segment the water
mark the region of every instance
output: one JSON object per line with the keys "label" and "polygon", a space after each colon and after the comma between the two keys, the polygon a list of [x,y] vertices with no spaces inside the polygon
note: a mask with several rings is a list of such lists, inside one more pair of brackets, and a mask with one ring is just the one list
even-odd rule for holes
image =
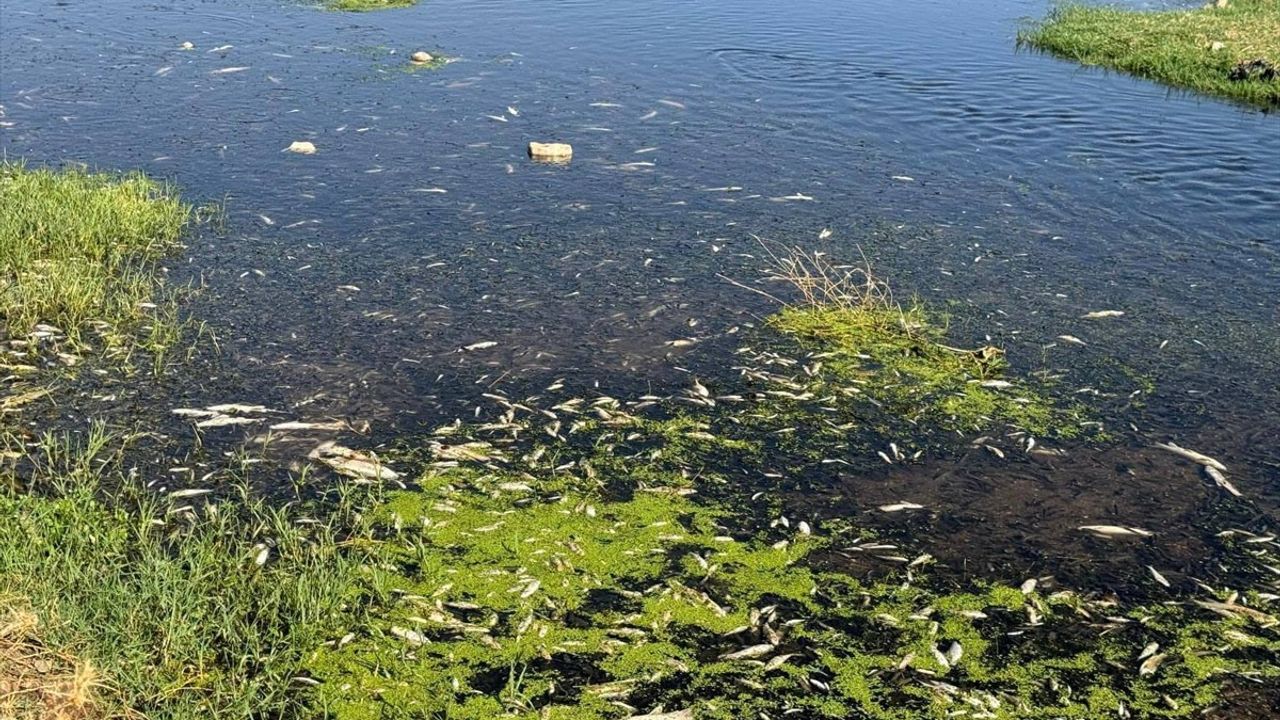
{"label": "water", "polygon": [[[954,311],[959,341],[994,336],[1018,367],[1066,369],[1070,384],[1089,386],[1090,373],[1120,363],[1154,377],[1157,390],[1119,446],[1047,466],[968,457],[909,471],[886,470],[880,486],[861,478],[834,478],[829,492],[837,509],[852,490],[893,500],[909,495],[948,509],[915,537],[1021,571],[1103,564],[1070,532],[1082,519],[1169,524],[1187,531],[1159,551],[1186,563],[1203,556],[1198,537],[1216,495],[1192,469],[1146,446],[1169,438],[1228,460],[1237,483],[1271,518],[1280,496],[1280,123],[1274,116],[1014,49],[1018,24],[1049,10],[1039,0],[801,2],[431,0],[410,10],[351,15],[264,0],[63,3],[5,0],[0,37],[0,140],[8,157],[144,171],[172,179],[197,201],[226,198],[231,215],[225,235],[202,235],[170,269],[175,278],[206,285],[191,311],[210,322],[224,352],[218,375],[184,379],[162,399],[168,404],[263,400],[308,416],[369,420],[385,436],[464,414],[486,388],[528,390],[565,376],[572,387],[628,391],[682,387],[691,368],[708,378],[723,370],[740,336],[729,333],[771,311],[769,302],[720,278],[755,279],[759,236],[855,257],[860,244],[898,289]],[[533,164],[524,154],[529,140],[572,141],[576,155],[568,168]],[[439,71],[406,72],[404,58],[418,48],[457,58]],[[1127,311],[1121,321],[1085,322],[1079,316],[1101,308]],[[308,158],[281,151],[304,138],[320,149]],[[1055,340],[1062,333],[1082,337],[1085,348]],[[484,340],[498,345],[471,353],[459,349]]]}

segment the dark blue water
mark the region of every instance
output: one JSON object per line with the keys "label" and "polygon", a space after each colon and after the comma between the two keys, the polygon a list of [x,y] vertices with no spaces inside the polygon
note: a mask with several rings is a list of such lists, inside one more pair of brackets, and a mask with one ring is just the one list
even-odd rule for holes
{"label": "dark blue water", "polygon": [[[9,158],[145,171],[172,179],[194,200],[226,199],[231,216],[225,236],[202,236],[170,270],[207,288],[191,308],[217,332],[228,365],[244,374],[244,388],[325,415],[367,419],[391,429],[440,414],[436,399],[515,382],[671,387],[685,382],[680,368],[723,365],[742,327],[771,310],[769,302],[720,278],[753,281],[759,264],[756,235],[853,258],[861,245],[897,289],[952,311],[967,340],[993,335],[1022,369],[1049,369],[1086,388],[1080,368],[1124,363],[1156,381],[1142,438],[1171,439],[1231,460],[1249,494],[1277,498],[1280,483],[1280,117],[1014,49],[1019,24],[1049,11],[1041,0],[716,2],[708,0],[429,0],[409,10],[347,15],[269,0],[52,2],[5,0],[0,8],[0,142]],[[530,140],[571,142],[576,154],[567,168],[533,164],[524,153]],[[456,59],[440,70],[408,72],[404,58],[420,48]],[[1124,319],[1090,323],[1079,316],[1102,308],[1126,311]],[[1116,457],[1084,461],[1109,483]],[[313,157],[281,152],[296,139],[316,144]],[[1200,481],[1185,472],[1186,498],[1197,504]],[[967,491],[950,503],[989,502],[989,495]],[[458,348],[489,340],[497,346],[470,353]],[[1064,345],[1063,333],[1084,339],[1087,346]]]}

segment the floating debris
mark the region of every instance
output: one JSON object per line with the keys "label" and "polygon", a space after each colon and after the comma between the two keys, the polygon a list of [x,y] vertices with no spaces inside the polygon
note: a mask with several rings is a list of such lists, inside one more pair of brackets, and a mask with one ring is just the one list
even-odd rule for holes
{"label": "floating debris", "polygon": [[1103,310],[1090,312],[1082,316],[1082,319],[1097,319],[1118,317],[1126,315],[1124,311],[1112,310]]}
{"label": "floating debris", "polygon": [[312,142],[306,141],[294,141],[284,150],[287,152],[306,155],[312,155],[317,152],[317,148]]}

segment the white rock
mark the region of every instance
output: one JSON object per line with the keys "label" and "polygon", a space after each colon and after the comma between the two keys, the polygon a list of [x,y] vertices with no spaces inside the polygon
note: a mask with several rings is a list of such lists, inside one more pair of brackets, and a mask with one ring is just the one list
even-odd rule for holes
{"label": "white rock", "polygon": [[551,143],[529,142],[528,153],[534,160],[554,162],[567,162],[572,158],[573,150],[571,145],[566,143]]}

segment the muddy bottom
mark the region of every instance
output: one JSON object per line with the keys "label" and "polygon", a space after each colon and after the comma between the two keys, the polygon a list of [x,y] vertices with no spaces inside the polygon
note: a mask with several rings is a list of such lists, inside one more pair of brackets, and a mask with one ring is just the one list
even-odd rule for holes
{"label": "muddy bottom", "polygon": [[[1276,510],[1267,497],[1247,505],[1235,502],[1203,474],[1199,466],[1159,449],[1126,447],[1094,448],[1074,447],[1057,456],[1034,454],[1001,458],[981,447],[974,448],[952,461],[888,467],[869,474],[839,475],[830,487],[810,488],[785,500],[793,513],[850,519],[938,559],[941,573],[960,579],[994,579],[1015,584],[1027,578],[1051,576],[1065,586],[1120,592],[1130,598],[1167,597],[1168,590],[1159,586],[1148,568],[1155,568],[1177,591],[1194,589],[1196,581],[1215,585],[1239,580],[1221,559],[1221,546],[1207,529],[1241,528],[1261,533]],[[867,554],[835,553],[829,560],[863,573],[885,564]],[[1117,526],[1148,531],[1150,535],[1105,536],[1079,529],[1083,526]],[[922,505],[921,509],[881,511],[903,503]]]}

